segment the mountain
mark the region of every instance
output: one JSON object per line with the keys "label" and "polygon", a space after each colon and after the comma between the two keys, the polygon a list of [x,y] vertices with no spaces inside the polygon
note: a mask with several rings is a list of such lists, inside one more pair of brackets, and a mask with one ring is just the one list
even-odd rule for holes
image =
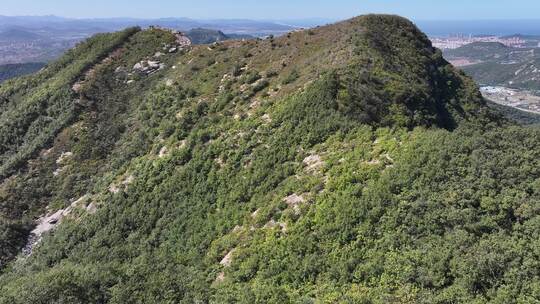
{"label": "mountain", "polygon": [[466,58],[469,59],[482,61],[493,60],[508,60],[512,49],[501,43],[497,42],[476,42],[454,49],[448,49],[444,51],[445,58],[452,59]]}
{"label": "mountain", "polygon": [[540,58],[537,48],[512,48],[499,43],[490,43],[480,42],[471,44],[452,50],[446,50],[444,54],[445,58],[452,62],[466,60],[469,64],[462,67],[464,71],[476,80],[479,84],[510,87],[519,89],[536,90],[540,90]]}
{"label": "mountain", "polygon": [[251,39],[255,37],[265,37],[269,35],[281,35],[297,28],[296,27],[268,21],[238,20],[197,20],[186,18],[171,18],[149,19],[123,18],[79,19],[62,18],[53,16],[35,17],[16,17],[0,16],[0,64],[7,64],[37,62],[46,62],[56,59],[68,49],[73,47],[77,43],[97,33],[112,32],[135,26],[146,28],[156,26],[180,30],[184,32],[191,31],[194,43],[212,43],[218,40],[231,39]]}
{"label": "mountain", "polygon": [[540,90],[540,57],[539,59],[535,53],[534,58],[520,62],[515,62],[508,64],[503,64],[489,61],[469,66],[463,68],[464,71],[480,83],[484,85],[502,86],[519,89],[532,90]]}
{"label": "mountain", "polygon": [[397,16],[367,15],[324,27],[256,40],[232,40],[209,45],[190,45],[177,31],[132,28],[116,33],[95,35],[37,73],[0,84],[0,303],[508,303],[534,301],[540,284],[537,273],[540,130],[506,121],[483,100],[473,80],[451,66],[415,25]]}
{"label": "mountain", "polygon": [[101,32],[106,32],[122,30],[128,27],[138,26],[142,27],[157,26],[165,27],[185,31],[197,28],[204,28],[222,31],[226,33],[237,34],[244,34],[260,36],[283,34],[296,28],[296,26],[282,24],[278,22],[240,19],[222,19],[199,20],[187,18],[170,18],[148,19],[126,18],[105,18],[79,19],[65,18],[53,16],[0,16],[0,30],[16,27],[22,27],[34,30],[40,30],[44,28],[70,33],[76,32],[88,34],[89,33],[93,34]]}
{"label": "mountain", "polygon": [[38,71],[46,65],[42,63],[26,63],[24,64],[12,64],[0,65],[0,83],[4,81],[12,78],[21,76],[33,73]]}
{"label": "mountain", "polygon": [[209,44],[217,42],[221,42],[226,40],[237,39],[255,39],[255,37],[249,35],[233,34],[229,34],[227,35],[220,31],[216,30],[207,29],[201,28],[197,28],[189,31],[184,34],[190,39],[193,44]]}
{"label": "mountain", "polygon": [[40,39],[44,39],[44,37],[30,31],[18,28],[12,28],[0,32],[0,41],[18,42],[25,41],[25,42],[38,40]]}

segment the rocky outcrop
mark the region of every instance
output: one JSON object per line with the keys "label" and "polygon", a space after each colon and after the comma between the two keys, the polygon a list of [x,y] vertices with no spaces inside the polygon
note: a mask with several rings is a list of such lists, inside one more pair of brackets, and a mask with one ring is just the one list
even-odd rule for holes
{"label": "rocky outcrop", "polygon": [[23,255],[27,256],[32,254],[33,250],[40,242],[44,234],[45,234],[57,228],[65,218],[69,216],[77,208],[87,212],[90,214],[94,214],[97,210],[97,206],[92,202],[88,203],[90,199],[90,195],[87,194],[72,202],[69,206],[64,209],[61,209],[55,212],[44,215],[36,220],[36,227],[31,232],[28,238],[27,243],[22,250]]}
{"label": "rocky outcrop", "polygon": [[153,74],[158,71],[163,69],[167,66],[158,60],[154,59],[155,60],[143,60],[137,63],[133,66],[133,72],[146,75],[150,75]]}
{"label": "rocky outcrop", "polygon": [[324,163],[319,155],[315,154],[314,154],[307,157],[303,160],[304,165],[308,166],[307,167],[306,169],[309,171],[315,171],[324,165]]}

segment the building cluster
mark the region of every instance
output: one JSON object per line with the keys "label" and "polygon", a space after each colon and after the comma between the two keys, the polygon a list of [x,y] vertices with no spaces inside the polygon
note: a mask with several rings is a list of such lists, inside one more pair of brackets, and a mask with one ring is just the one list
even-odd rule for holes
{"label": "building cluster", "polygon": [[519,37],[508,37],[508,38],[493,36],[472,36],[456,35],[448,37],[444,38],[436,37],[431,38],[434,47],[441,49],[455,49],[463,46],[469,44],[476,42],[496,42],[501,43],[509,47],[520,48],[524,48],[526,45],[526,41]]}
{"label": "building cluster", "polygon": [[533,92],[523,90],[519,90],[505,87],[495,86],[485,86],[480,89],[483,96],[487,99],[499,104],[516,108],[529,112],[540,113],[540,96],[538,96]]}

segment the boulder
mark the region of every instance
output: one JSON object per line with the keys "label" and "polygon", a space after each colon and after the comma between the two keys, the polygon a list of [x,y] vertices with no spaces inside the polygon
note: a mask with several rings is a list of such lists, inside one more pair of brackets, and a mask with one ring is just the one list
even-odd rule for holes
{"label": "boulder", "polygon": [[142,70],[144,67],[142,62],[140,62],[136,63],[133,67],[133,70]]}
{"label": "boulder", "polygon": [[148,67],[154,69],[156,69],[160,67],[160,62],[158,61],[149,61],[151,60],[147,61]]}

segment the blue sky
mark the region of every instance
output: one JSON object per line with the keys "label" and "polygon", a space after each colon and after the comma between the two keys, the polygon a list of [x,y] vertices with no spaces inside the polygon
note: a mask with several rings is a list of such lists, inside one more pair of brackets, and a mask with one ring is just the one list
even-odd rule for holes
{"label": "blue sky", "polygon": [[89,17],[133,17],[146,18],[169,17],[214,18],[280,19],[296,19],[317,17],[332,19],[341,19],[367,13],[390,13],[399,14],[416,20],[449,19],[455,20],[468,19],[540,19],[540,0],[381,0],[224,0],[86,0],[0,0],[0,15],[55,15],[80,18]]}

